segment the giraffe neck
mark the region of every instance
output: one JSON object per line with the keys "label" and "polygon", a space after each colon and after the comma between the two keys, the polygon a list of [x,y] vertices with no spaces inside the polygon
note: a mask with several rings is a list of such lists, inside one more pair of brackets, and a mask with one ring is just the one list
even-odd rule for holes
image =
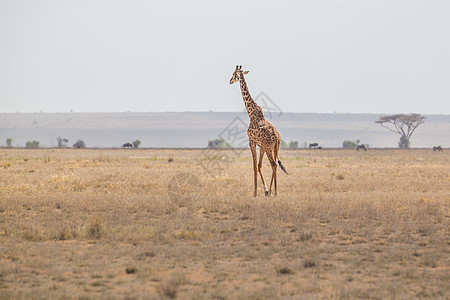
{"label": "giraffe neck", "polygon": [[262,111],[261,109],[252,98],[248,90],[248,88],[245,80],[243,76],[244,75],[241,75],[240,82],[240,86],[243,99],[247,112],[251,121],[257,114],[261,113],[262,115]]}

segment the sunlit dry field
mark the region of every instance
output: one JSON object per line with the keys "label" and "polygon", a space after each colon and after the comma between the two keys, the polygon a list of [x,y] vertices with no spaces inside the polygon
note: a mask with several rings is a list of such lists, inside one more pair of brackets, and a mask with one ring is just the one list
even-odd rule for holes
{"label": "sunlit dry field", "polygon": [[[162,298],[203,299],[325,298],[334,299],[369,298],[373,299],[450,298],[450,150],[439,153],[428,150],[370,150],[366,152],[351,150],[281,150],[281,158],[290,175],[279,172],[279,196],[265,197],[260,181],[257,198],[253,198],[253,173],[250,152],[186,150],[114,149],[40,149],[36,150],[0,149],[0,299],[27,298],[56,299],[61,298],[158,299]],[[265,158],[264,169],[266,180],[270,182],[268,162]]]}

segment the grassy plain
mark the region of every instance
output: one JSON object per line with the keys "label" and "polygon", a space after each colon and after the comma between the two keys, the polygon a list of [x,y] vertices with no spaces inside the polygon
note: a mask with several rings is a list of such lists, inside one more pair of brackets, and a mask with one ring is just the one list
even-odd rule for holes
{"label": "grassy plain", "polygon": [[[430,150],[370,150],[366,152],[351,150],[281,150],[281,158],[290,175],[279,173],[279,197],[264,197],[261,184],[256,199],[252,195],[252,170],[250,152],[205,152],[201,150],[105,149],[38,149],[34,150],[0,149],[0,299],[16,298],[67,299],[114,298],[248,299],[283,298],[317,299],[386,298],[404,299],[419,298],[450,299],[450,151],[435,153]],[[268,182],[270,172],[265,158],[264,173]]]}

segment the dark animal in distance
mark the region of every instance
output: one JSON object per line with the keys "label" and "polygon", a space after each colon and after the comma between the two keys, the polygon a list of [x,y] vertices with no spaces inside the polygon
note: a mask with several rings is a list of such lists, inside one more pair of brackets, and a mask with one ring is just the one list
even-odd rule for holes
{"label": "dark animal in distance", "polygon": [[318,143],[312,143],[310,144],[309,145],[309,149],[321,149],[321,146],[320,148]]}
{"label": "dark animal in distance", "polygon": [[442,152],[443,150],[443,148],[439,145],[440,146],[435,146],[433,147],[433,151],[435,151]]}
{"label": "dark animal in distance", "polygon": [[173,157],[169,157],[168,160],[169,163],[175,162],[174,161]]}
{"label": "dark animal in distance", "polygon": [[366,146],[363,144],[359,145],[358,144],[356,150],[359,151],[360,149],[364,149],[362,150],[367,151]]}
{"label": "dark animal in distance", "polygon": [[130,143],[126,143],[121,146],[124,148],[131,148],[134,146]]}

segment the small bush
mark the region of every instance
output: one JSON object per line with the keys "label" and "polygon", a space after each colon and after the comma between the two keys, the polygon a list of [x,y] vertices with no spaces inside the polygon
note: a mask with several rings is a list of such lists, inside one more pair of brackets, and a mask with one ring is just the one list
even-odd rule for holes
{"label": "small bush", "polygon": [[217,148],[221,149],[226,148],[233,148],[233,144],[232,146],[229,142],[228,144],[224,139],[214,139],[216,140],[212,140],[208,141],[208,148]]}
{"label": "small bush", "polygon": [[73,148],[79,149],[87,147],[86,146],[84,141],[79,139],[78,141],[77,139],[77,142],[73,144]]}
{"label": "small bush", "polygon": [[289,143],[283,140],[281,140],[280,147],[284,149],[288,149],[286,148],[293,149],[298,149],[299,147],[299,142],[294,140],[291,140]]}
{"label": "small bush", "polygon": [[26,144],[26,148],[36,149],[39,148],[39,141],[33,140],[35,141],[27,141]]}
{"label": "small bush", "polygon": [[142,142],[138,139],[132,142],[134,148],[138,148],[141,143]]}
{"label": "small bush", "polygon": [[289,146],[289,148],[293,149],[297,149],[298,147],[299,142],[297,141],[290,141]]}

